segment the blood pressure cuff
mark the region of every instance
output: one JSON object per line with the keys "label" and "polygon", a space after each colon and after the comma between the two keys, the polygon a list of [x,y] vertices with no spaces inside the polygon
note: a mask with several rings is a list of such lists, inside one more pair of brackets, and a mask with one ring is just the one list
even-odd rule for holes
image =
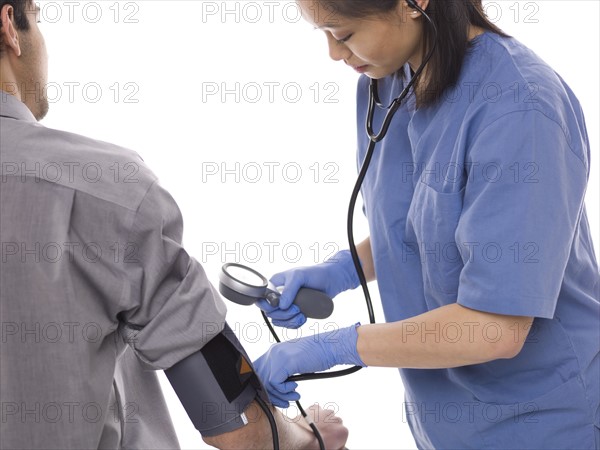
{"label": "blood pressure cuff", "polygon": [[258,394],[268,404],[268,397],[252,367],[250,360],[230,327],[226,323],[224,330],[204,345],[202,349],[177,363],[165,371],[166,375],[194,425],[204,437],[212,437],[241,428],[250,420],[244,412]]}

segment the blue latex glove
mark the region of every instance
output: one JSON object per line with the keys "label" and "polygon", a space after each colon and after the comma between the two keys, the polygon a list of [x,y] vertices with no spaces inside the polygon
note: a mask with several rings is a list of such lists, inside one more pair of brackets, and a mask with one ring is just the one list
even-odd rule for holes
{"label": "blue latex glove", "polygon": [[358,287],[360,282],[349,250],[342,250],[325,262],[314,266],[297,268],[275,274],[270,281],[277,287],[284,286],[278,307],[272,307],[264,298],[256,303],[272,320],[275,325],[288,328],[298,328],[306,322],[306,318],[297,306],[292,304],[300,288],[305,287],[316,289],[326,293],[331,299],[344,291]]}
{"label": "blue latex glove", "polygon": [[349,364],[367,367],[357,353],[357,327],[361,324],[357,324],[350,327],[272,345],[268,351],[254,362],[254,368],[266,389],[272,403],[276,406],[287,409],[290,401],[300,400],[300,395],[294,390],[298,387],[296,382],[286,382],[287,378],[294,374],[318,372],[326,370],[338,364]]}

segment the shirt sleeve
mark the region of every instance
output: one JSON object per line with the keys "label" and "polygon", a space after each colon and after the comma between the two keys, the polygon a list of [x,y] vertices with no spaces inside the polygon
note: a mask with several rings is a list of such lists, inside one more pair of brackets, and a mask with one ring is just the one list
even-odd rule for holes
{"label": "shirt sleeve", "polygon": [[455,235],[464,265],[460,274],[457,303],[470,308],[500,314],[548,318],[553,317],[565,270],[583,205],[589,171],[583,155],[582,143],[573,147],[571,141],[577,138],[566,133],[558,123],[536,110],[513,112],[503,116],[484,129],[474,140],[469,150],[466,166],[468,177],[464,195],[463,208]]}
{"label": "shirt sleeve", "polygon": [[226,307],[219,294],[209,281],[201,265],[185,251],[182,245],[183,222],[180,211],[172,196],[155,182],[148,191],[137,212],[129,240],[131,254],[126,268],[128,288],[124,302],[128,307],[121,313],[123,326],[121,333],[146,368],[152,370],[167,369],[179,361],[201,349],[204,344],[222,331],[225,321]]}

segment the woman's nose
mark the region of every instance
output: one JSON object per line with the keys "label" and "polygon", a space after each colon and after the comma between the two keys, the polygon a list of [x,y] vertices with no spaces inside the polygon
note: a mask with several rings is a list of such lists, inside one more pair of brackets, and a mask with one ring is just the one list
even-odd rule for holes
{"label": "woman's nose", "polygon": [[348,60],[352,53],[349,49],[345,44],[340,42],[333,37],[331,33],[327,33],[328,44],[329,50],[329,55],[332,60],[337,61],[344,60]]}

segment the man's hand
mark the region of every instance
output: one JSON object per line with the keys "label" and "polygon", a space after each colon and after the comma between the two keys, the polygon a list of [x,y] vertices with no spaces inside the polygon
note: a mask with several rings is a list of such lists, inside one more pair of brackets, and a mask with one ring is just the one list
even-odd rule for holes
{"label": "man's hand", "polygon": [[[309,421],[314,422],[324,442],[326,449],[340,449],[345,448],[349,433],[347,428],[343,425],[343,421],[340,417],[336,416],[333,410],[327,409],[323,409],[316,405],[313,405],[306,410]],[[312,430],[305,419],[300,414],[297,418],[297,423],[304,427],[313,434]],[[318,443],[315,449],[319,449]]]}

